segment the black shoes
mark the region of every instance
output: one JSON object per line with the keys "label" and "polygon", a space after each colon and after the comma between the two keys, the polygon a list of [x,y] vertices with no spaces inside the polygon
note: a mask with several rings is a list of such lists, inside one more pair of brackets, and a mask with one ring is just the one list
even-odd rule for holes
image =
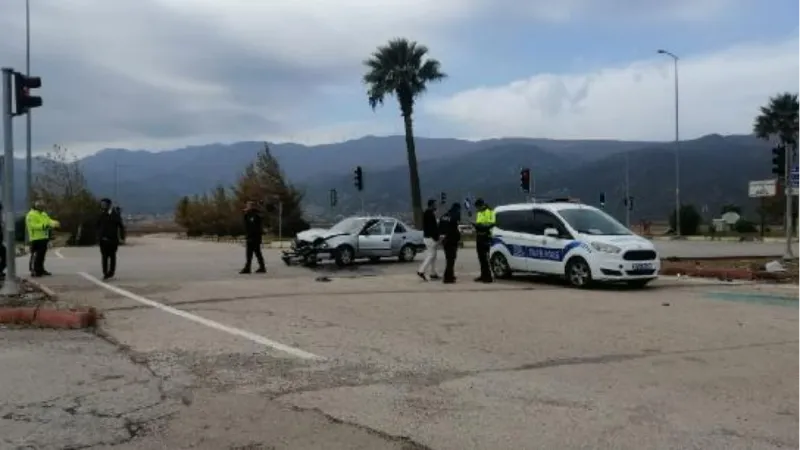
{"label": "black shoes", "polygon": [[493,279],[492,278],[488,278],[478,277],[474,279],[475,282],[486,283],[492,283],[493,281]]}
{"label": "black shoes", "polygon": [[[241,274],[248,274],[252,273],[250,268],[244,268],[238,273]],[[265,267],[261,267],[254,272],[257,273],[266,273],[267,271]]]}
{"label": "black shoes", "polygon": [[424,281],[428,281],[428,279],[424,273],[422,272],[417,272],[417,275]]}

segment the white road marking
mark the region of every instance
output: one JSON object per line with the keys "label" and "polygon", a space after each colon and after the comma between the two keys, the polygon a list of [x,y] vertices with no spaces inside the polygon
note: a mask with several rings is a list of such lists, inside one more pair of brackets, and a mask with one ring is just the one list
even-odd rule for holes
{"label": "white road marking", "polygon": [[323,357],[292,347],[288,346],[242,329],[232,327],[162,304],[130,292],[115,286],[108,284],[85,272],[78,272],[79,275],[91,282],[105,289],[140,303],[203,325],[216,330],[247,339],[251,341],[291,355],[300,359],[319,360],[324,359]]}
{"label": "white road marking", "polygon": [[61,252],[60,249],[55,249],[53,253],[58,257],[58,258],[63,259],[65,258]]}

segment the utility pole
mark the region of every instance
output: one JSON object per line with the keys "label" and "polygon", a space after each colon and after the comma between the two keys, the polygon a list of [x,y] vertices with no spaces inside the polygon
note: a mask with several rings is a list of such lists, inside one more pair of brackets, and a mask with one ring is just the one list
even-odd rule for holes
{"label": "utility pole", "polygon": [[3,190],[2,194],[3,200],[3,222],[5,234],[4,238],[6,249],[7,272],[0,295],[10,296],[19,294],[19,287],[16,276],[16,252],[14,214],[15,210],[13,200],[13,165],[14,161],[13,154],[13,140],[12,107],[11,103],[13,70],[9,68],[2,68],[3,116],[4,153],[3,162],[4,173],[3,178]]}
{"label": "utility pole", "polygon": [[[30,210],[32,202],[32,117],[32,113],[29,108],[26,115],[26,176],[25,180],[26,200],[26,211]],[[26,0],[26,76],[30,76],[30,59],[31,54],[30,35],[30,0]],[[27,232],[25,233],[27,244],[28,240]]]}
{"label": "utility pole", "polygon": [[625,208],[625,224],[628,229],[630,229],[630,215],[631,211],[630,198],[630,156],[629,152],[625,152],[625,200],[624,204]]}
{"label": "utility pole", "polygon": [[279,200],[278,205],[278,232],[279,248],[282,248],[283,242],[282,236],[282,232],[283,222],[282,224],[283,216],[283,206],[282,201]]}
{"label": "utility pole", "polygon": [[675,150],[675,218],[676,216],[675,233],[676,237],[681,235],[680,214],[681,205],[680,196],[680,160],[679,151],[680,147],[679,136],[679,88],[678,65],[679,60],[678,56],[666,50],[660,49],[657,53],[666,55],[672,58],[674,63],[674,100]]}

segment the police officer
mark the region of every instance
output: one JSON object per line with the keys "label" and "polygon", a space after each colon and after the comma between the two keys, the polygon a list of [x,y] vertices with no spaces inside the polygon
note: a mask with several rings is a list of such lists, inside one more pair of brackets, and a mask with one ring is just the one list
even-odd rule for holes
{"label": "police officer", "polygon": [[455,282],[456,278],[454,272],[454,267],[461,237],[459,226],[461,211],[461,205],[455,202],[448,211],[440,218],[439,225],[439,230],[446,261],[446,266],[443,278],[443,283],[450,284]]}
{"label": "police officer", "polygon": [[495,212],[480,198],[475,201],[476,215],[476,220],[473,225],[476,232],[476,246],[477,254],[480,266],[480,276],[474,280],[477,282],[490,283],[493,281],[488,259],[488,256],[491,245],[491,230],[495,225]]}
{"label": "police officer", "polygon": [[44,263],[50,237],[51,230],[59,227],[59,222],[50,218],[48,214],[44,211],[44,205],[42,201],[38,200],[33,203],[31,210],[27,213],[25,218],[31,254],[30,267],[32,277],[38,277],[52,274],[44,269]]}
{"label": "police officer", "polygon": [[240,274],[247,274],[251,273],[251,266],[253,257],[255,256],[259,265],[255,273],[266,273],[266,269],[264,259],[261,251],[263,227],[263,220],[253,201],[247,201],[246,204],[243,217],[244,223],[246,243],[246,262],[245,266],[240,272]]}
{"label": "police officer", "polygon": [[125,238],[125,229],[123,224],[120,210],[114,206],[112,209],[112,201],[107,198],[103,198],[100,203],[101,207],[101,211],[96,224],[96,231],[101,254],[101,264],[103,272],[103,279],[107,280],[114,277],[116,268],[116,258],[119,245]]}

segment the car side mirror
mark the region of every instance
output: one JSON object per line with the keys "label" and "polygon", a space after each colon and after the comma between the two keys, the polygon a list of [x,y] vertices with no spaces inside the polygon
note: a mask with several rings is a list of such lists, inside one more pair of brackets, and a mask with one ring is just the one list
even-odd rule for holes
{"label": "car side mirror", "polygon": [[553,228],[545,228],[544,232],[544,236],[549,237],[559,237],[559,233],[557,229]]}

